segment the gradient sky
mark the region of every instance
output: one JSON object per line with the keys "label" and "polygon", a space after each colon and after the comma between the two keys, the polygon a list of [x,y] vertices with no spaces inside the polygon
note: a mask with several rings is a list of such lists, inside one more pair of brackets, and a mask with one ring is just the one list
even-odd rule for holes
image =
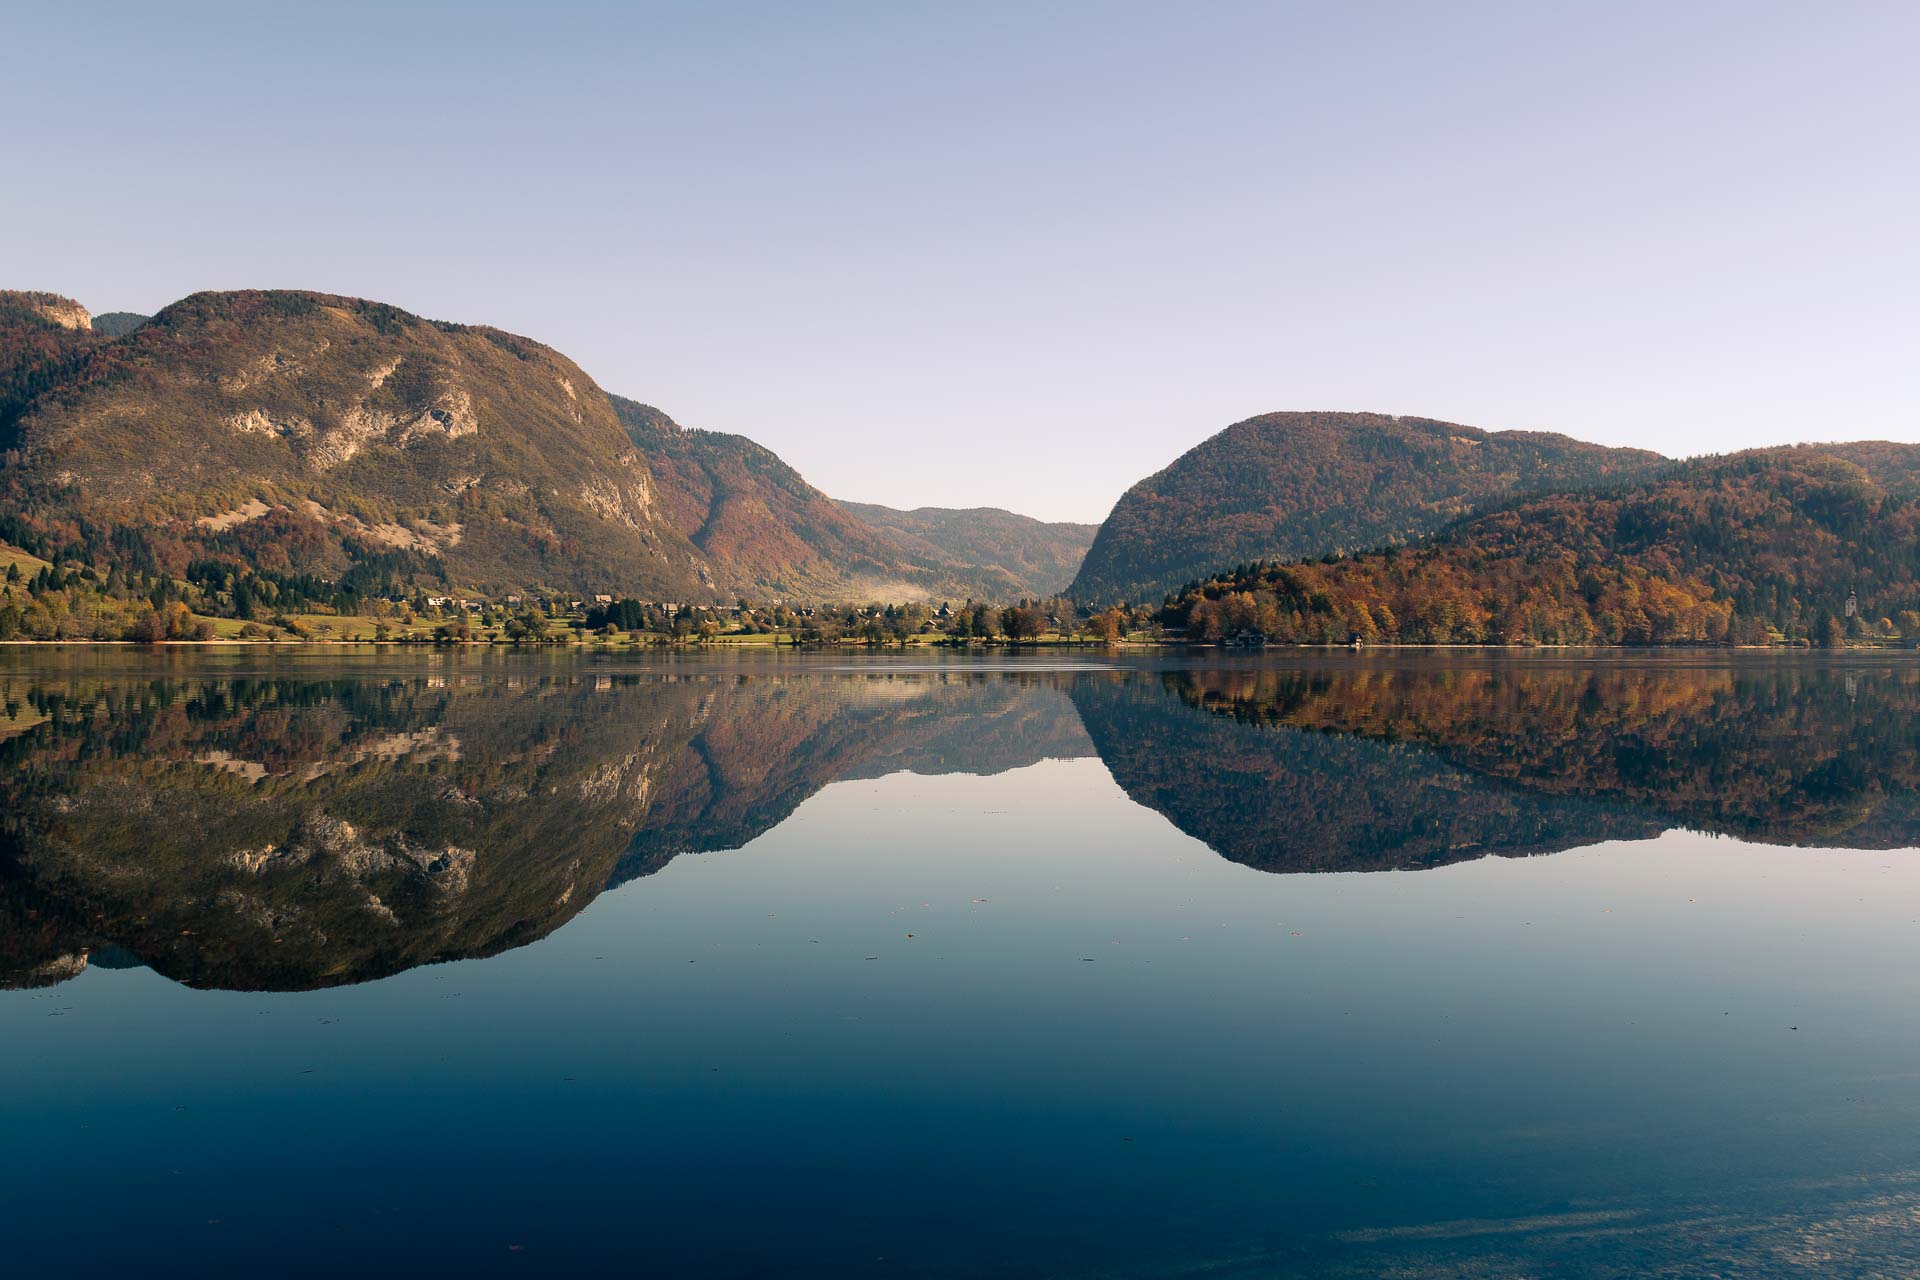
{"label": "gradient sky", "polygon": [[494,324],[556,345],[609,389],[657,404],[685,424],[752,435],[834,496],[895,504],[1001,505],[1051,518],[1099,520],[1124,488],[1232,421],[1275,408],[1372,409],[1691,453],[1805,439],[1920,438],[1919,4],[1265,4],[59,5],[11,0],[4,13],[6,181],[0,183],[0,285],[61,291],[94,309],[150,311],[198,288],[301,287],[377,298],[437,318]]}

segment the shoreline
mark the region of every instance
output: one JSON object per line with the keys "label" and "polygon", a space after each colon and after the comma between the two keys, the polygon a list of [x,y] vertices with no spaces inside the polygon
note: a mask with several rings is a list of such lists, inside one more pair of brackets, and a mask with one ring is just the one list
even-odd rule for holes
{"label": "shoreline", "polygon": [[181,649],[371,649],[404,650],[493,649],[532,652],[727,652],[752,651],[900,653],[928,649],[947,651],[1146,650],[1249,656],[1273,652],[1328,653],[1469,652],[1538,653],[1651,653],[1920,654],[1920,645],[1723,645],[1701,644],[1643,645],[1454,644],[1376,643],[1357,648],[1344,644],[1272,644],[1261,646],[1229,646],[1168,640],[1126,640],[1115,642],[1063,639],[1028,642],[986,641],[959,643],[936,641],[903,644],[750,642],[724,637],[699,641],[668,641],[614,644],[571,641],[526,644],[508,640],[264,639],[217,638],[202,640],[0,640],[0,649],[67,649],[98,648],[152,650]]}

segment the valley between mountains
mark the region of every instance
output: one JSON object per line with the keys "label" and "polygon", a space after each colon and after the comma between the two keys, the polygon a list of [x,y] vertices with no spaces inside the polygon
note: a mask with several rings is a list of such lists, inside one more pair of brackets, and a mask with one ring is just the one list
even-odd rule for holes
{"label": "valley between mountains", "polygon": [[1425,418],[1349,412],[1271,412],[1227,427],[1127,490],[1100,526],[1043,520],[994,508],[910,510],[835,500],[749,437],[685,427],[652,405],[609,392],[555,348],[489,326],[429,320],[376,301],[299,291],[196,293],[152,315],[100,314],[55,293],[0,292],[0,553],[6,560],[0,639],[399,638],[550,640],[592,632],[690,639],[745,633],[814,641],[1182,640],[1218,643],[1897,644],[1920,640],[1920,446],[1875,441],[1797,446],[1683,461],[1538,431],[1491,431]]}

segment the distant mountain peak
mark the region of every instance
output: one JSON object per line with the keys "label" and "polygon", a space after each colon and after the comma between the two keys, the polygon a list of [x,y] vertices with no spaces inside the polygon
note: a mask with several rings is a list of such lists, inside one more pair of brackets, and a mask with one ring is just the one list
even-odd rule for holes
{"label": "distant mountain peak", "polygon": [[93,331],[109,338],[123,337],[135,331],[151,320],[151,316],[129,312],[108,312],[95,315],[92,319]]}
{"label": "distant mountain peak", "polygon": [[995,508],[963,513],[930,508],[907,514],[883,507],[837,502],[817,489],[775,453],[743,436],[684,427],[655,407],[616,394],[608,398],[636,446],[649,458],[661,493],[677,524],[735,589],[746,592],[848,599],[956,599],[972,596],[1001,600],[1055,594],[1070,576],[1093,533],[1090,526],[1051,526]]}

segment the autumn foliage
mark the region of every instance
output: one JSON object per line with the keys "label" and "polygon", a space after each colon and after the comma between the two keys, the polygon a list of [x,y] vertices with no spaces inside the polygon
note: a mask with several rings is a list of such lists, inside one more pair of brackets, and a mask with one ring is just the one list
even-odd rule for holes
{"label": "autumn foliage", "polygon": [[1911,496],[1890,496],[1853,463],[1810,448],[1755,451],[1681,466],[1663,476],[1616,489],[1548,494],[1462,521],[1419,545],[1314,561],[1249,566],[1191,586],[1169,599],[1162,620],[1208,642],[1253,636],[1280,643],[1586,644],[1647,645],[1761,643],[1780,639],[1832,645],[1850,636],[1920,632],[1920,508]]}

